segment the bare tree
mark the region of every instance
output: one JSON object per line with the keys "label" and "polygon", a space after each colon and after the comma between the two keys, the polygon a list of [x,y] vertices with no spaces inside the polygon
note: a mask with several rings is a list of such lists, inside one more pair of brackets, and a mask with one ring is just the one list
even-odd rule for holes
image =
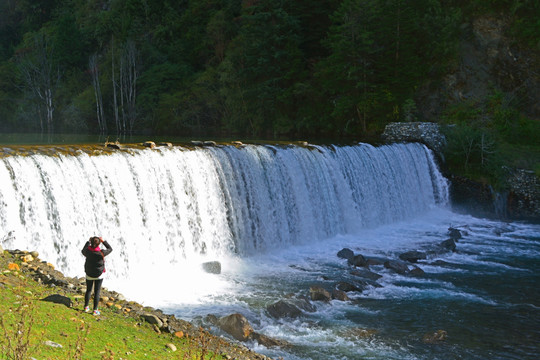
{"label": "bare tree", "polygon": [[[113,52],[112,56],[112,76],[115,117],[117,128],[117,133],[122,134],[132,133],[137,116],[136,101],[136,89],[139,72],[138,52],[134,41],[129,40],[124,45],[117,60]],[[117,83],[116,79],[116,61],[120,62],[118,65],[119,79]],[[119,103],[118,105],[117,94],[119,95]],[[122,114],[120,119],[118,113]]]}
{"label": "bare tree", "polygon": [[118,85],[116,81],[116,77],[115,62],[116,62],[114,54],[114,35],[111,40],[111,56],[112,60],[111,62],[112,70],[112,74],[113,96],[113,103],[115,119],[115,123],[117,132],[117,134],[120,134],[121,130],[120,129],[120,124],[118,111],[117,90]]}
{"label": "bare tree", "polygon": [[20,73],[22,77],[25,89],[31,93],[32,97],[36,100],[37,110],[40,120],[40,127],[43,134],[44,128],[42,115],[44,112],[47,132],[50,135],[53,131],[53,124],[55,105],[54,100],[56,91],[60,78],[60,72],[53,60],[53,49],[49,42],[48,38],[43,34],[39,34],[34,37],[33,46],[18,56],[18,65]]}
{"label": "bare tree", "polygon": [[103,108],[103,102],[99,77],[99,70],[97,62],[97,54],[92,54],[89,59],[89,71],[92,78],[92,83],[94,90],[95,97],[96,103],[96,113],[98,124],[99,129],[101,134],[105,134],[107,131],[107,126]]}

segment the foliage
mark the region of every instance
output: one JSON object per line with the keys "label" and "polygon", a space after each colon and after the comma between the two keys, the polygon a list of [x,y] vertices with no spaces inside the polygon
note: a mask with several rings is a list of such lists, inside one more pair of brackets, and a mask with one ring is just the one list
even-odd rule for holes
{"label": "foliage", "polygon": [[[379,132],[387,122],[421,120],[417,92],[427,78],[436,81],[454,60],[463,18],[479,12],[506,12],[513,17],[511,32],[529,44],[538,40],[538,2],[530,0],[466,1],[458,0],[324,0],[315,2],[304,0],[111,0],[49,0],[37,2],[28,0],[9,0],[0,3],[0,129],[5,131],[107,132],[114,136],[120,133],[169,134],[189,136],[204,135],[275,137],[356,137]],[[495,115],[497,126],[506,126],[505,137],[518,139],[536,128],[519,114],[507,112],[504,101]],[[40,81],[25,79],[24,72],[31,74],[22,64],[36,64],[38,45],[37,39],[41,39],[47,50],[43,68],[51,69]],[[48,87],[49,96],[39,95]],[[133,49],[130,57],[125,49]]]}

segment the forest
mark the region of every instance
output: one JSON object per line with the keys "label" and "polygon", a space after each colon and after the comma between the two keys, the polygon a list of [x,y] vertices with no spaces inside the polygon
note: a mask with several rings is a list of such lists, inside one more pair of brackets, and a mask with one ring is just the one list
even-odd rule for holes
{"label": "forest", "polygon": [[[117,136],[125,134],[265,138],[307,138],[359,139],[378,133],[391,121],[441,121],[423,117],[417,92],[427,79],[437,81],[455,65],[462,24],[478,13],[510,14],[512,37],[536,51],[540,45],[540,6],[536,0],[319,0],[40,0],[3,0],[0,4],[0,132],[68,133],[91,133]],[[463,108],[441,109],[442,116],[463,116]],[[512,109],[518,118],[520,110]]]}

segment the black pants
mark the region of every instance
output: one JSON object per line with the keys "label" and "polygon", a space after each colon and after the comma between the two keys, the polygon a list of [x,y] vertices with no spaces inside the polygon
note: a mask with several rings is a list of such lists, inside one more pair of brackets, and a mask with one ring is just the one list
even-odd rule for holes
{"label": "black pants", "polygon": [[92,280],[88,280],[87,278],[86,283],[85,303],[85,307],[89,305],[90,300],[92,292],[95,284],[94,295],[94,310],[97,310],[98,308],[100,297],[100,293],[103,280],[104,279]]}

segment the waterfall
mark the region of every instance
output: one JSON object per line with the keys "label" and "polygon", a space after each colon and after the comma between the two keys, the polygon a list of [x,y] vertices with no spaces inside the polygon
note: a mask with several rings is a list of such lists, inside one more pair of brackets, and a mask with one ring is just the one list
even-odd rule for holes
{"label": "waterfall", "polygon": [[121,151],[112,154],[90,155],[83,152],[72,154],[9,156],[0,159],[0,239],[4,238],[2,247],[35,250],[67,274],[80,274],[81,261],[80,250],[85,240],[94,235],[110,239],[115,253],[113,274],[120,277],[133,272],[141,261],[152,264],[180,264],[191,259],[218,258],[226,254],[238,254],[242,256],[297,243],[323,240],[337,234],[355,233],[362,229],[407,219],[448,203],[448,188],[434,161],[431,151],[421,144],[398,144],[376,147],[366,144],[352,146],[314,146],[306,147],[269,145],[223,146],[189,149],[182,147]]}

